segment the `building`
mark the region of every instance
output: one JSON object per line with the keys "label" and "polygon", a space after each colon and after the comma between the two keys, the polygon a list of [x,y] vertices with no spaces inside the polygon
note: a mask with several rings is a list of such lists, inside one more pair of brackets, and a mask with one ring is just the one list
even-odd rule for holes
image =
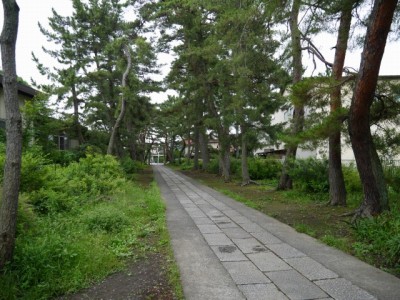
{"label": "building", "polygon": [[[307,148],[300,145],[295,158],[307,158],[311,157],[321,159],[328,156],[328,141],[320,143],[316,148],[309,144]],[[266,144],[264,149],[259,149],[254,153],[258,156],[265,157],[270,156],[283,158],[286,150],[284,144],[281,142],[279,146]],[[342,161],[345,163],[353,162],[355,159],[353,151],[348,139],[342,134]],[[287,110],[280,110],[275,113],[272,118],[272,124],[289,123],[293,114],[293,109],[291,108]],[[352,87],[348,84],[342,88],[342,98],[343,106],[350,106],[352,95]],[[388,83],[395,84],[400,84],[400,74],[395,76],[379,76],[379,84],[383,85]],[[370,127],[372,132],[377,132],[378,128],[374,125]],[[393,160],[400,161],[400,155],[392,157]],[[305,119],[309,114],[310,110],[306,108],[305,111]],[[398,98],[400,101],[400,94]]]}

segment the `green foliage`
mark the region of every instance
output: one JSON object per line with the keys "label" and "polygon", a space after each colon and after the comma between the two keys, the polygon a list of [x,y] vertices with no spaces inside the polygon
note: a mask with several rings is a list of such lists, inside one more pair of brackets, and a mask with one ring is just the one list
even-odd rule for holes
{"label": "green foliage", "polygon": [[29,200],[35,210],[41,213],[56,213],[72,209],[76,203],[82,204],[91,201],[107,197],[111,191],[116,191],[120,185],[124,183],[125,181],[122,169],[118,161],[112,156],[96,154],[87,154],[87,157],[83,158],[78,162],[74,162],[65,167],[59,167],[55,166],[47,169],[48,173],[42,188],[35,190],[29,194]]}
{"label": "green foliage", "polygon": [[145,165],[144,163],[137,161],[131,159],[131,158],[127,156],[123,158],[122,159],[120,162],[122,168],[127,175],[131,175],[136,173],[139,171],[144,169]]}
{"label": "green foliage", "polygon": [[346,190],[349,194],[354,193],[361,193],[362,191],[362,187],[360,177],[358,172],[355,166],[354,165],[351,165],[347,166],[342,166],[342,168],[346,189]]}
{"label": "green foliage", "polygon": [[330,234],[325,234],[321,239],[324,243],[328,245],[339,249],[346,252],[349,252],[349,240],[348,242],[347,238],[338,238]]}
{"label": "green foliage", "polygon": [[216,158],[210,160],[208,165],[207,167],[207,171],[210,173],[214,174],[218,174],[219,172],[219,160]]}
{"label": "green foliage", "polygon": [[248,166],[249,170],[250,178],[254,180],[273,179],[277,178],[282,168],[282,165],[280,161],[273,159],[250,158],[249,160],[248,158]]}
{"label": "green foliage", "polygon": [[384,169],[385,177],[387,185],[395,192],[399,194],[400,194],[400,166],[397,166],[393,164],[390,164],[384,167]]}
{"label": "green foliage", "polygon": [[87,213],[87,214],[84,218],[84,222],[88,227],[89,231],[94,231],[98,230],[100,231],[104,231],[108,233],[116,233],[120,231],[129,224],[129,219],[122,210],[121,212],[115,208],[110,208],[106,206],[99,206]]}
{"label": "green foliage", "polygon": [[291,166],[288,172],[290,177],[292,178],[295,184],[301,191],[315,193],[325,192],[329,191],[328,166],[328,160],[319,160],[310,158],[302,160],[299,159],[291,162]]}
{"label": "green foliage", "polygon": [[359,221],[355,227],[355,231],[358,241],[353,245],[356,255],[369,262],[374,261],[378,261],[379,267],[383,267],[395,269],[395,272],[400,273],[400,214],[398,209],[393,209],[392,212],[386,212],[372,219],[364,219]]}
{"label": "green foliage", "polygon": [[[117,180],[120,188],[107,191],[109,196],[106,200],[94,202],[87,202],[71,201],[69,211],[61,210],[57,215],[51,214],[37,214],[31,207],[30,193],[25,194],[21,199],[20,203],[15,253],[13,261],[6,266],[5,273],[0,276],[0,299],[49,299],[84,287],[123,267],[126,257],[139,256],[149,252],[159,252],[161,248],[168,244],[164,216],[164,206],[156,186],[144,190],[129,182]],[[115,171],[119,169],[122,175],[121,169],[115,165],[114,160],[108,157],[93,157],[81,160],[83,166],[77,169],[85,168],[90,162],[97,171],[91,171],[92,174],[100,170],[107,172],[106,168],[111,167],[110,174],[116,175]],[[59,167],[58,172],[76,174],[67,167],[63,168]],[[65,191],[74,188],[75,182],[72,186],[68,186],[72,181],[64,181]],[[153,243],[163,236],[163,243]],[[103,165],[97,160],[104,160]],[[42,189],[43,193],[50,191]]]}

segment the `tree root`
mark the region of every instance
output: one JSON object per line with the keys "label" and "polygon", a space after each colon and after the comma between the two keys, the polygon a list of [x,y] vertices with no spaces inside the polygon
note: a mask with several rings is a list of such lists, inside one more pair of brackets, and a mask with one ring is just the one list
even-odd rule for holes
{"label": "tree root", "polygon": [[341,217],[353,216],[350,222],[353,225],[357,224],[357,222],[361,219],[366,218],[370,218],[374,217],[372,215],[369,207],[363,203],[359,208],[351,212],[345,213],[341,215],[338,216]]}
{"label": "tree root", "polygon": [[255,181],[251,180],[250,180],[246,182],[244,182],[240,185],[243,187],[246,186],[254,184],[252,185],[261,185]]}

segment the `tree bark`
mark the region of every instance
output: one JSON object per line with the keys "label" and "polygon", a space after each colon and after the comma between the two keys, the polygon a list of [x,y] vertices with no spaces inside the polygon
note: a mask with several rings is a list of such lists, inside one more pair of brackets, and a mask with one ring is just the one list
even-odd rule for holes
{"label": "tree bark", "polygon": [[82,133],[82,129],[79,120],[79,101],[76,90],[75,84],[73,84],[72,87],[72,92],[74,111],[73,115],[74,117],[74,123],[75,129],[77,136],[79,144],[80,145],[82,145],[84,142],[84,138]]}
{"label": "tree bark", "polygon": [[374,145],[370,129],[370,108],[374,98],[379,72],[379,70],[394,12],[398,1],[396,0],[376,0],[372,11],[364,44],[359,73],[356,83],[350,109],[349,124],[349,131],[357,166],[360,176],[363,188],[364,196],[363,202],[357,214],[359,216],[374,216],[385,210],[389,209],[388,196],[384,178],[383,169]]}
{"label": "tree bark", "polygon": [[[329,137],[329,189],[330,204],[334,206],[338,205],[342,206],[346,206],[346,191],[343,173],[342,171],[341,152],[341,121],[334,117],[332,127],[332,131]],[[345,60],[351,23],[352,17],[352,8],[355,1],[348,1],[342,9],[338,34],[332,75],[336,82],[339,82],[342,78],[343,69]],[[336,111],[342,107],[341,98],[341,85],[336,85],[333,89],[330,96],[331,99],[330,106],[331,115],[334,115]]]}
{"label": "tree bark", "polygon": [[205,132],[205,129],[206,128],[202,127],[200,133],[199,139],[201,152],[202,162],[202,170],[207,170],[209,162],[208,142],[207,136]]}
{"label": "tree bark", "polygon": [[[117,136],[118,130],[122,122],[126,112],[126,102],[124,94],[125,91],[122,91],[121,104],[121,109],[116,121],[113,127],[107,150],[107,154],[112,155],[113,155],[114,152],[115,142]],[[130,71],[132,63],[131,62],[131,57],[130,50],[128,46],[124,46],[124,53],[127,59],[127,66],[124,73],[123,72],[122,83],[122,88],[125,89],[126,87],[126,81]]]}
{"label": "tree bark", "polygon": [[246,129],[244,125],[242,125],[241,128],[241,167],[242,181],[242,185],[247,185],[250,183],[250,179],[248,167],[247,142],[246,131]]}
{"label": "tree bark", "polygon": [[220,168],[222,172],[222,176],[225,182],[229,182],[231,180],[230,163],[230,145],[231,145],[229,137],[229,133],[225,132],[226,129],[222,127],[221,126],[218,130],[218,136],[220,148],[219,151],[219,158]]}
{"label": "tree bark", "polygon": [[17,217],[21,167],[22,145],[22,121],[19,106],[16,69],[15,50],[18,31],[19,15],[19,8],[17,4],[14,0],[3,0],[4,20],[3,30],[0,39],[3,74],[3,84],[6,118],[6,137],[7,141],[6,150],[6,159],[4,169],[4,175],[2,199],[0,210],[0,270],[3,268],[6,262],[12,260],[15,244],[16,225]]}
{"label": "tree bark", "polygon": [[199,129],[199,125],[197,124],[195,124],[194,129],[194,166],[194,170],[198,170],[199,168],[199,151],[200,153],[199,140],[200,134]]}
{"label": "tree bark", "polygon": [[[301,34],[298,25],[298,18],[301,5],[301,0],[294,0],[292,6],[290,23],[292,54],[292,64],[293,68],[292,73],[292,83],[295,84],[301,81],[303,72],[302,61]],[[292,180],[288,174],[289,164],[290,161],[295,159],[298,145],[290,144],[287,148],[286,155],[283,164],[280,180],[278,186],[278,190],[286,190],[292,188]],[[291,134],[294,136],[302,131],[304,119],[304,104],[294,104],[292,131]]]}

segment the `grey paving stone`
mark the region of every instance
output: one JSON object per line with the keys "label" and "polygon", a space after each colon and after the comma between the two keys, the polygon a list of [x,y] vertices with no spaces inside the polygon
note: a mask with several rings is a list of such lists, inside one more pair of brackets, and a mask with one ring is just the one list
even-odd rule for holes
{"label": "grey paving stone", "polygon": [[232,209],[229,209],[221,211],[226,215],[230,217],[235,216],[241,216],[239,212],[235,210]]}
{"label": "grey paving stone", "polygon": [[282,241],[270,233],[266,231],[262,232],[251,233],[252,237],[253,236],[265,245],[275,244],[282,243]]}
{"label": "grey paving stone", "polygon": [[291,268],[288,264],[271,252],[262,252],[258,253],[254,253],[250,254],[247,255],[252,262],[262,271],[265,272],[270,271],[291,270]]}
{"label": "grey paving stone", "polygon": [[232,240],[239,248],[242,252],[246,254],[251,253],[255,253],[264,252],[268,251],[266,247],[261,244],[254,238],[247,238],[245,239],[232,239]]}
{"label": "grey paving stone", "polygon": [[196,208],[197,206],[193,203],[183,203],[182,205],[185,209],[188,208]]}
{"label": "grey paving stone", "polygon": [[250,233],[260,232],[264,232],[266,230],[262,228],[262,227],[255,223],[243,223],[239,225],[246,231]]}
{"label": "grey paving stone", "polygon": [[239,224],[250,223],[252,223],[249,219],[241,215],[237,216],[230,216],[231,219],[235,222]]}
{"label": "grey paving stone", "polygon": [[210,234],[203,234],[204,237],[208,245],[212,246],[227,245],[231,245],[233,244],[231,240],[223,233],[214,233]]}
{"label": "grey paving stone", "polygon": [[199,210],[200,211],[188,211],[188,214],[193,218],[207,217],[203,212]]}
{"label": "grey paving stone", "polygon": [[194,203],[198,205],[204,205],[208,204],[206,201],[202,200],[193,200]]}
{"label": "grey paving stone", "polygon": [[227,220],[215,220],[215,225],[216,223],[218,227],[222,229],[223,228],[238,228],[238,225],[237,225],[231,221],[230,222],[228,218]]}
{"label": "grey paving stone", "polygon": [[244,261],[248,260],[246,256],[234,245],[225,245],[223,246],[211,246],[212,249],[219,259],[223,262]]}
{"label": "grey paving stone", "polygon": [[315,282],[317,285],[335,299],[342,300],[376,300],[377,298],[373,296],[364,290],[354,285],[349,281],[343,278],[338,278],[334,279],[331,279],[316,281]]}
{"label": "grey paving stone", "polygon": [[281,292],[277,289],[275,285],[271,283],[272,284],[260,284],[240,285],[238,286],[239,288],[245,296],[247,300],[287,300],[288,298]]}
{"label": "grey paving stone", "polygon": [[295,258],[285,259],[286,262],[295,269],[303,275],[312,281],[316,280],[336,278],[339,276],[332,271],[326,268],[322,265],[314,260],[308,257],[301,257],[299,258]]}
{"label": "grey paving stone", "polygon": [[223,262],[223,264],[233,279],[236,284],[245,284],[266,283],[272,282],[259,270],[255,266],[252,262],[248,261],[240,261],[238,262]]}
{"label": "grey paving stone", "polygon": [[265,273],[277,287],[287,296],[291,299],[312,299],[325,298],[329,296],[312,282],[307,279],[295,270],[290,270],[288,271],[283,271],[271,272]]}
{"label": "grey paving stone", "polygon": [[222,228],[222,230],[228,237],[232,239],[235,238],[240,239],[247,238],[251,238],[251,235],[245,231],[243,229],[238,227],[239,228]]}
{"label": "grey paving stone", "polygon": [[266,246],[270,249],[276,254],[282,258],[287,259],[285,258],[305,257],[306,255],[300,251],[285,243],[282,243],[278,244],[273,244]]}
{"label": "grey paving stone", "polygon": [[201,233],[205,234],[210,233],[219,233],[222,231],[215,225],[204,224],[202,225],[197,225]]}
{"label": "grey paving stone", "polygon": [[195,224],[198,225],[203,225],[205,224],[212,225],[215,223],[212,220],[206,217],[196,217],[192,218]]}

